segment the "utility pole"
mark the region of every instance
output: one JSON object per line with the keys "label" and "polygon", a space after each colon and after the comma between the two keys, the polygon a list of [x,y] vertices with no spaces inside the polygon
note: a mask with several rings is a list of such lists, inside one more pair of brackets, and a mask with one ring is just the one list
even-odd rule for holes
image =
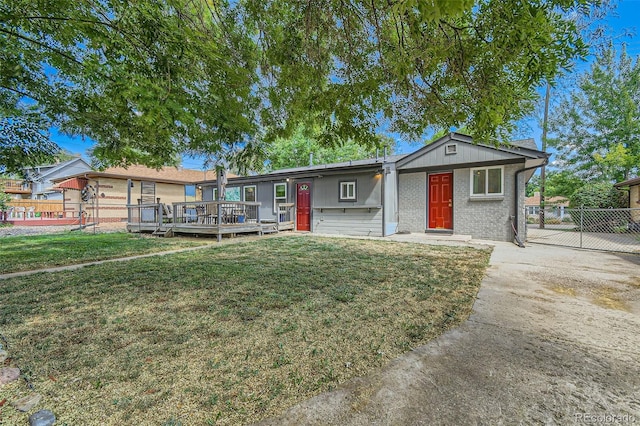
{"label": "utility pole", "polygon": [[[545,179],[546,181],[545,164],[541,168],[540,191],[540,200],[539,223],[539,228],[544,230],[545,226]],[[545,95],[544,110],[542,134],[542,151],[546,153],[547,143],[548,114],[549,107],[550,93],[550,85],[547,81]]]}

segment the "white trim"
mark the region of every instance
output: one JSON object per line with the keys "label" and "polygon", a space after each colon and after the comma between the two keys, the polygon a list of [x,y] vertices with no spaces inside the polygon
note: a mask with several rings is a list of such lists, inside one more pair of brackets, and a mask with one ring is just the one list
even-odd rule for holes
{"label": "white trim", "polygon": [[354,181],[340,181],[339,197],[339,201],[357,201],[357,194],[356,187],[357,183],[354,179]]}
{"label": "white trim", "polygon": [[[489,167],[473,168],[470,169],[470,196],[474,198],[486,198],[500,196],[504,196],[504,166],[487,166]],[[495,192],[489,193],[489,170],[500,169],[500,192]],[[474,173],[481,171],[485,171],[485,178],[484,193],[474,193]]]}
{"label": "white trim", "polygon": [[457,144],[455,143],[445,144],[445,155],[450,155],[457,154]]}
{"label": "white trim", "polygon": [[246,202],[247,202],[246,197],[246,189],[251,188],[252,188],[255,190],[253,191],[255,200],[251,200],[254,202],[257,201],[257,185],[245,185],[247,186],[243,186],[242,193],[242,200]]}
{"label": "white trim", "polygon": [[[278,214],[278,209],[277,207],[279,202],[282,203],[286,203],[288,198],[287,199],[288,191],[288,186],[287,182],[279,182],[273,184],[273,210],[274,214]],[[277,197],[277,186],[281,186],[280,185],[284,186],[285,190],[285,194],[284,197]]]}

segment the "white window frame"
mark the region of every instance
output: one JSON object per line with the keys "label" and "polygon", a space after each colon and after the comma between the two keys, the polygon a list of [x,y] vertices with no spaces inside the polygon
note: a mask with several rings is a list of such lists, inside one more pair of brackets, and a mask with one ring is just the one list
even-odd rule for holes
{"label": "white window frame", "polygon": [[[474,168],[470,170],[470,196],[474,198],[481,198],[500,197],[504,196],[504,166],[489,166],[487,167]],[[494,170],[499,168],[501,182],[500,189],[500,193],[488,193],[489,185],[489,170]],[[474,193],[474,176],[477,171],[485,171],[485,187],[483,193]]]}
{"label": "white window frame", "polygon": [[[357,201],[357,181],[353,180],[354,181],[341,181],[339,184],[339,201]],[[350,194],[349,188],[352,188],[352,193]],[[345,192],[346,187],[346,196],[344,196]]]}
{"label": "white window frame", "polygon": [[247,202],[246,197],[246,190],[249,188],[253,188],[254,191],[253,191],[255,199],[252,201],[255,202],[257,201],[257,185],[245,185],[247,186],[243,186],[242,199],[242,201]]}
{"label": "white window frame", "polygon": [[[277,208],[278,203],[286,203],[288,198],[287,199],[288,191],[288,186],[286,182],[281,182],[279,183],[274,183],[273,188],[273,209],[274,213],[278,213],[278,206]],[[284,186],[284,197],[277,197],[277,187],[280,186]]]}

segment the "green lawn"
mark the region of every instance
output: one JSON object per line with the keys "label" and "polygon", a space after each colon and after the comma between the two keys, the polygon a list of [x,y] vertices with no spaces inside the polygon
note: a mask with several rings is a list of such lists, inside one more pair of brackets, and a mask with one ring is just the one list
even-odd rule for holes
{"label": "green lawn", "polygon": [[[0,282],[0,330],[9,344],[13,366],[19,366],[44,399],[40,407],[55,411],[59,425],[136,424],[172,425],[243,424],[277,414],[300,401],[380,368],[397,356],[436,337],[468,318],[491,252],[469,248],[294,236],[284,236],[222,245],[186,253],[88,267],[78,271],[35,275]],[[0,388],[0,400],[12,400],[27,391],[23,381]],[[17,412],[6,405],[0,414],[7,424],[25,424],[27,414]]]}
{"label": "green lawn", "polygon": [[203,241],[179,238],[171,239],[162,239],[145,235],[120,232],[92,234],[88,233],[69,232],[57,234],[34,236],[18,236],[0,237],[0,274],[80,263],[156,252],[202,245]]}

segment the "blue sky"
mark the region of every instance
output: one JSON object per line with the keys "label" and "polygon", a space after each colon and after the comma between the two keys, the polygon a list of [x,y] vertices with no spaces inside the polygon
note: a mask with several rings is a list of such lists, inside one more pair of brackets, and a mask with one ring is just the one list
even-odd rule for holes
{"label": "blue sky", "polygon": [[[627,53],[631,56],[635,57],[640,56],[640,35],[638,34],[640,30],[640,0],[623,0],[618,3],[617,10],[607,18],[606,23],[611,29],[610,32],[613,36],[616,44],[626,43],[627,47]],[[84,140],[78,137],[72,138],[66,136],[59,133],[53,129],[51,135],[51,139],[63,148],[74,153],[79,153],[86,157],[93,143],[88,139]],[[419,148],[421,142],[409,142],[398,138],[397,153],[409,153]],[[183,166],[187,168],[198,169],[202,169],[202,160],[195,158],[183,158]],[[535,139],[540,147],[541,130],[534,125],[529,136]],[[583,70],[588,67],[588,63],[578,64],[577,70]],[[630,33],[634,36],[620,36],[626,33]],[[594,58],[588,58],[589,61]]]}

